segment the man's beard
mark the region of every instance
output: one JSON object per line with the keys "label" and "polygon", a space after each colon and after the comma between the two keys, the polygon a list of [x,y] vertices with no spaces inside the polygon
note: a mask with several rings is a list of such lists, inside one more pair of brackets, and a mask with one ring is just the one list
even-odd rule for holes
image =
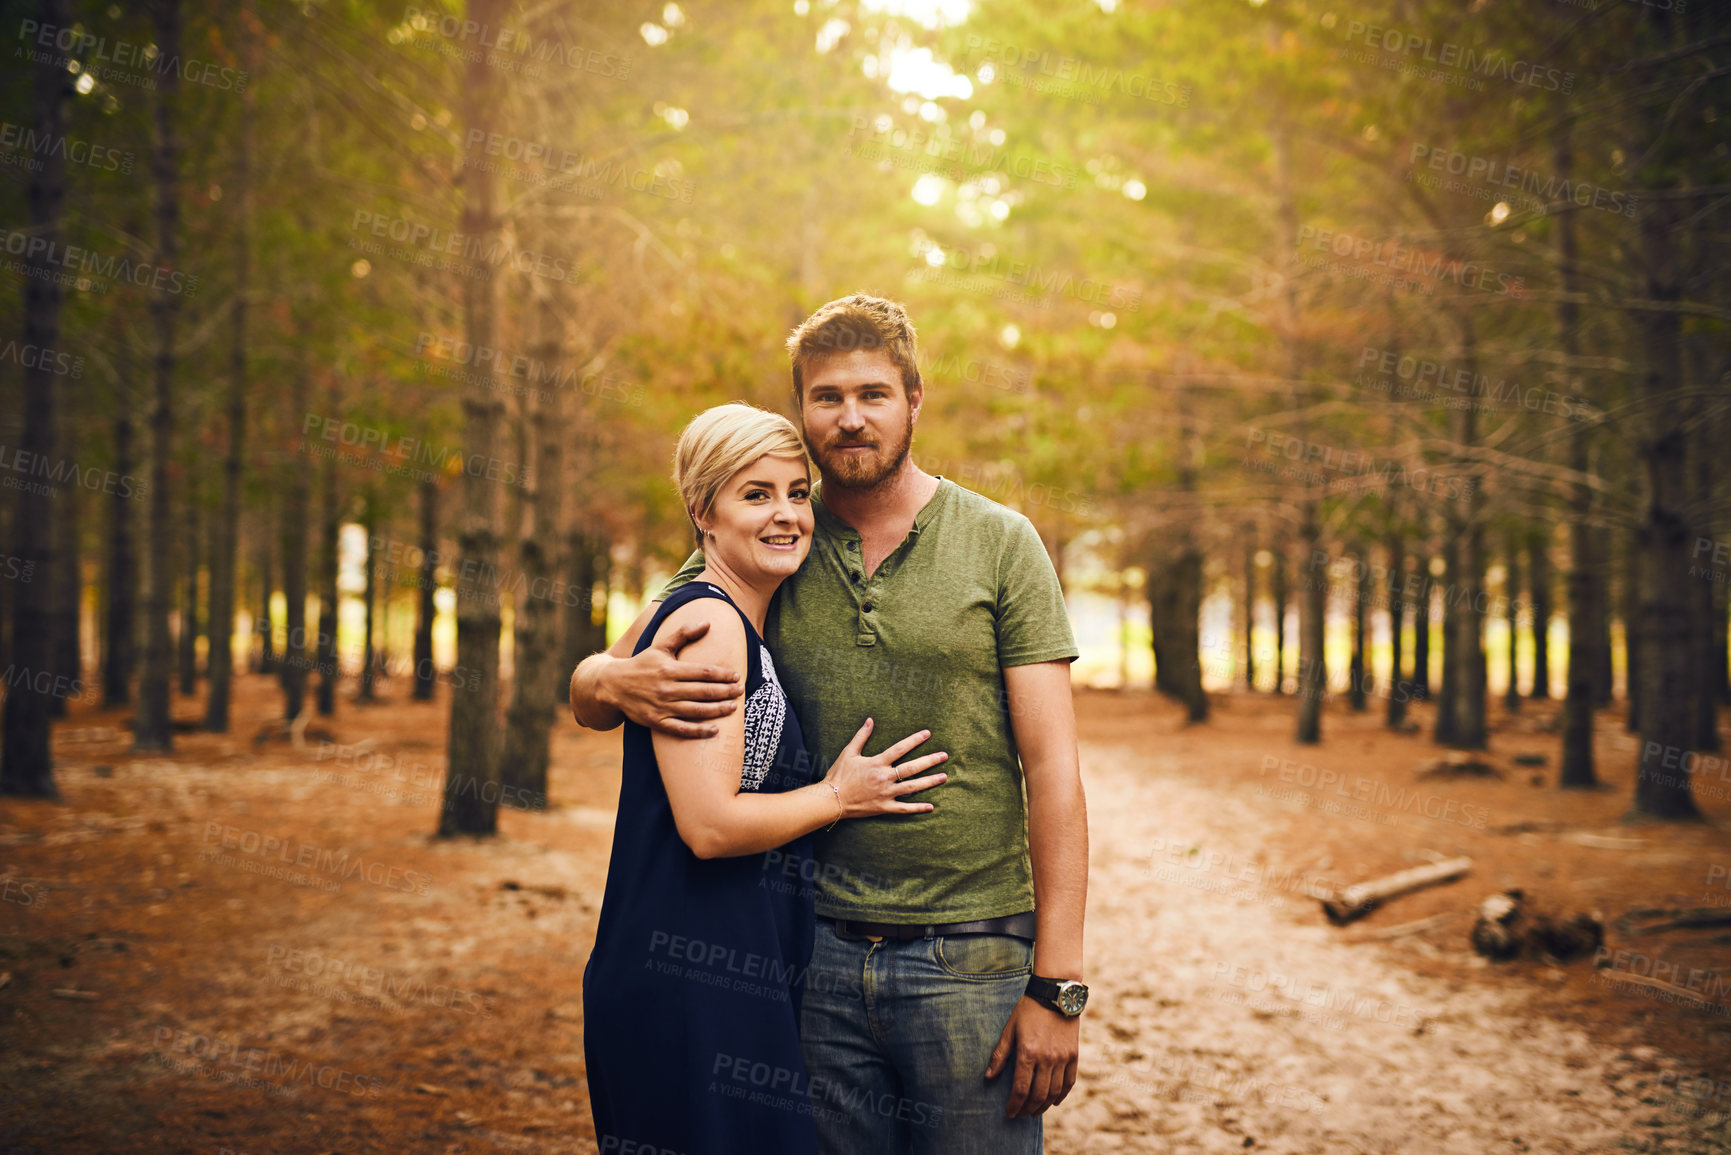
{"label": "man's beard", "polygon": [[[902,435],[886,449],[882,443],[848,439],[838,436],[821,449],[817,456],[826,484],[848,489],[870,489],[882,483],[898,471],[910,453],[913,422],[911,412]],[[844,446],[868,444],[875,450],[870,457],[841,453]]]}

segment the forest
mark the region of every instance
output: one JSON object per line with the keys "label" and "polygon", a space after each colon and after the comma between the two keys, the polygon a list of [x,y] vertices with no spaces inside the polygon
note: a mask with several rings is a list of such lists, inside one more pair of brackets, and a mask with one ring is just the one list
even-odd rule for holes
{"label": "forest", "polygon": [[[914,461],[1031,519],[1063,583],[1083,655],[1072,671],[1084,720],[1205,790],[1215,742],[1257,724],[1233,793],[1293,760],[1344,767],[1359,748],[1510,776],[1514,751],[1544,779],[1518,803],[1529,834],[1580,821],[1603,843],[1690,846],[1675,887],[1628,859],[1630,904],[1724,906],[1731,686],[1731,254],[1730,9],[1700,0],[799,0],[713,1],[3,0],[8,62],[0,87],[0,852],[25,854],[97,788],[121,816],[193,781],[205,803],[178,802],[193,850],[254,757],[357,764],[411,737],[417,804],[397,815],[433,855],[484,856],[567,814],[616,739],[571,724],[566,684],[579,660],[613,642],[689,553],[690,525],[669,475],[674,438],[698,411],[735,399],[792,413],[785,335],[820,304],[858,290],[902,301],[918,329],[925,397]],[[347,786],[315,809],[364,832],[386,804]],[[0,956],[0,1003],[26,986],[27,952]],[[15,902],[4,935],[45,941],[46,924]],[[0,860],[0,881],[60,877],[47,865]],[[1723,1046],[1723,997],[1688,1028]],[[1468,783],[1459,798],[1507,818],[1514,807]],[[1150,754],[1133,718],[1187,752]],[[1277,1150],[1371,1150],[1336,1137]],[[0,1138],[71,1136],[0,1121]]]}

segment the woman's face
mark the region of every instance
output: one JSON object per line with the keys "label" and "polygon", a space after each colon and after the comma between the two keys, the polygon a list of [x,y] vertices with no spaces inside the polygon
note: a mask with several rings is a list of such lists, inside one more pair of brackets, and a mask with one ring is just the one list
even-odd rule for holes
{"label": "woman's face", "polygon": [[756,584],[765,580],[779,581],[795,573],[809,553],[814,524],[806,464],[801,458],[764,455],[734,474],[718,491],[712,510],[701,526],[714,535],[704,540],[704,551],[741,579]]}

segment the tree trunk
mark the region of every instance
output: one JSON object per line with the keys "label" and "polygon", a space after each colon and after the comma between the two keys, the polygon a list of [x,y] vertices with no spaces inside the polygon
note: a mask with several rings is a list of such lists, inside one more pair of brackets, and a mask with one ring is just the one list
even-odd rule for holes
{"label": "tree trunk", "polygon": [[[1304,744],[1315,744],[1321,741],[1321,710],[1327,686],[1327,677],[1324,650],[1328,580],[1311,575],[1302,585],[1300,605],[1298,680],[1299,707],[1296,740]],[[1317,518],[1317,500],[1307,495],[1304,499],[1300,538],[1304,558],[1314,558],[1319,548],[1320,534]]]}
{"label": "tree trunk", "polygon": [[1722,705],[1731,703],[1731,591],[1723,584],[1715,583],[1713,587],[1715,592],[1712,625],[1715,653],[1712,670],[1707,684],[1712,694],[1712,699]]}
{"label": "tree trunk", "polygon": [[[513,697],[508,713],[502,783],[513,790],[507,800],[528,809],[546,809],[550,747],[549,735],[559,697],[558,606],[551,592],[562,588],[552,582],[563,492],[563,394],[555,392],[533,402],[530,423],[533,436],[533,489],[528,499],[532,524],[519,538],[518,565],[527,593],[515,625],[515,667]],[[559,364],[563,359],[560,321],[548,295],[538,298],[535,317],[539,337],[531,356],[540,364]],[[536,589],[549,591],[537,597]]]}
{"label": "tree trunk", "polygon": [[255,628],[260,635],[261,641],[257,672],[268,676],[280,674],[281,666],[274,644],[274,623],[272,617],[273,571],[273,554],[272,545],[278,535],[271,530],[272,518],[265,516],[266,531],[259,534],[261,562],[259,569],[261,601]]}
{"label": "tree trunk", "polygon": [[197,670],[197,642],[201,625],[198,617],[200,523],[197,487],[189,483],[186,495],[186,535],[182,543],[183,557],[178,635],[177,639],[179,691],[184,697],[196,694]]}
{"label": "tree trunk", "polygon": [[[340,609],[338,583],[340,528],[344,506],[335,456],[326,456],[322,463],[322,502],[318,564],[318,596],[317,665],[320,675],[315,694],[317,714],[328,717],[334,715],[336,702],[335,693],[340,676],[337,647],[338,618]],[[332,375],[326,411],[333,414],[341,412],[341,396],[337,378]]]}
{"label": "tree trunk", "polygon": [[[1724,444],[1716,435],[1723,424],[1722,410],[1716,405],[1711,412],[1701,412],[1702,424],[1697,425],[1690,439],[1690,457],[1691,563],[1688,574],[1695,623],[1690,632],[1698,673],[1696,750],[1719,752],[1721,743],[1718,732],[1718,681],[1714,665],[1720,651],[1714,632],[1719,620],[1715,599],[1715,587],[1698,563],[1703,543],[1712,543],[1715,512],[1724,505],[1715,503],[1714,472],[1724,453],[1713,448]],[[1690,383],[1719,379],[1720,366],[1697,339],[1685,346],[1684,370]],[[1699,413],[1703,408],[1697,400],[1691,403]],[[1719,344],[1719,335],[1714,335],[1715,351]]]}
{"label": "tree trunk", "polygon": [[[1638,659],[1635,680],[1640,721],[1640,760],[1631,816],[1691,821],[1701,817],[1691,792],[1687,753],[1698,744],[1700,723],[1701,663],[1690,636],[1699,628],[1688,569],[1695,524],[1690,515],[1690,428],[1700,404],[1684,395],[1679,346],[1681,331],[1679,313],[1647,308],[1636,313],[1645,358],[1637,378],[1647,426],[1637,445],[1646,480],[1644,505],[1638,522],[1640,583]],[[1682,280],[1676,237],[1676,201],[1655,200],[1645,203],[1638,225],[1647,299],[1666,303],[1680,301]],[[1656,18],[1662,28],[1670,22]]]}
{"label": "tree trunk", "polygon": [[1354,550],[1357,561],[1353,597],[1353,632],[1352,649],[1349,660],[1349,701],[1353,712],[1364,712],[1367,708],[1367,670],[1365,625],[1370,582],[1370,565],[1368,552],[1362,543],[1355,543]]}
{"label": "tree trunk", "polygon": [[1407,702],[1411,694],[1410,683],[1403,675],[1403,633],[1406,615],[1405,540],[1401,527],[1397,523],[1392,525],[1387,540],[1388,566],[1388,600],[1391,634],[1390,690],[1387,700],[1387,725],[1392,729],[1400,729],[1405,723]]}
{"label": "tree trunk", "polygon": [[[1593,743],[1595,710],[1600,706],[1601,643],[1608,649],[1608,604],[1604,594],[1605,572],[1601,534],[1591,523],[1594,513],[1595,493],[1590,483],[1592,427],[1580,420],[1572,426],[1569,439],[1569,465],[1578,476],[1570,491],[1570,568],[1566,581],[1569,646],[1562,723],[1562,750],[1558,786],[1567,789],[1590,789],[1598,787]],[[1554,217],[1561,291],[1557,309],[1558,334],[1567,365],[1566,392],[1587,400],[1584,377],[1576,368],[1581,350],[1579,306],[1572,298],[1580,289],[1575,214],[1565,212]],[[1572,121],[1564,120],[1553,137],[1554,163],[1560,180],[1573,179]],[[1535,542],[1535,566],[1544,549]],[[1538,589],[1538,570],[1534,570],[1534,586]]]}
{"label": "tree trunk", "polygon": [[1156,691],[1171,696],[1176,694],[1177,681],[1173,674],[1172,666],[1176,659],[1172,649],[1170,622],[1175,614],[1173,578],[1169,567],[1154,559],[1147,567],[1147,589],[1149,601],[1150,639],[1154,667],[1153,684]]}
{"label": "tree trunk", "polygon": [[422,481],[419,491],[421,564],[418,583],[418,610],[412,651],[414,662],[412,698],[417,701],[429,701],[433,698],[436,673],[433,660],[433,629],[436,612],[435,597],[438,535],[437,530],[437,514],[438,492],[436,480]]}
{"label": "tree trunk", "polygon": [[1271,589],[1275,615],[1275,666],[1272,693],[1278,695],[1283,694],[1284,658],[1286,650],[1286,626],[1289,597],[1287,577],[1287,560],[1285,554],[1284,542],[1277,540],[1275,547],[1271,552]]}
{"label": "tree trunk", "polygon": [[564,616],[562,666],[568,675],[583,658],[596,651],[591,642],[593,631],[593,597],[596,574],[595,562],[590,536],[573,523],[566,533],[565,568],[574,587],[574,596],[567,600]]}
{"label": "tree trunk", "polygon": [[1521,698],[1518,688],[1517,642],[1518,638],[1519,564],[1521,552],[1521,534],[1511,529],[1507,536],[1506,566],[1504,588],[1508,643],[1507,664],[1507,685],[1504,701],[1505,709],[1512,713],[1520,711]]}
{"label": "tree trunk", "polygon": [[[57,676],[64,679],[59,685],[72,687],[71,696],[83,696],[81,633],[82,586],[81,513],[82,495],[76,486],[64,491],[53,531],[56,536],[54,551],[60,575],[52,584],[54,596],[54,621],[51,628],[52,668]],[[55,693],[49,699],[51,714],[59,718],[67,713],[67,694]],[[76,445],[70,443],[70,429],[65,457],[76,461]]]}
{"label": "tree trunk", "polygon": [[[11,537],[22,566],[41,579],[13,583],[12,624],[4,703],[0,710],[0,795],[56,798],[50,738],[51,677],[44,682],[36,675],[48,669],[52,640],[50,575],[56,572],[53,489],[19,488]],[[59,349],[63,293],[55,276],[54,255],[63,252],[67,161],[62,151],[49,148],[28,180],[27,195],[32,235],[47,244],[26,254],[25,263],[33,273],[23,280],[23,344],[44,349]],[[49,365],[40,358],[23,369],[21,450],[52,461],[58,453],[59,432],[57,386]],[[32,67],[32,130],[49,140],[65,139],[67,102],[72,94],[72,75],[62,68],[39,64]],[[34,13],[42,26],[67,27],[71,24],[65,0],[38,0]]]}
{"label": "tree trunk", "polygon": [[1176,617],[1171,623],[1171,648],[1175,653],[1185,655],[1191,660],[1175,663],[1178,686],[1177,697],[1186,705],[1188,722],[1199,722],[1208,718],[1209,702],[1202,685],[1200,622],[1203,576],[1203,558],[1201,552],[1187,540],[1175,563],[1173,574]]}
{"label": "tree trunk", "polygon": [[[149,542],[147,560],[149,574],[145,607],[146,645],[135,727],[134,748],[141,751],[171,751],[170,695],[174,656],[169,624],[169,603],[174,587],[169,471],[174,423],[175,332],[179,300],[176,294],[158,291],[152,295],[150,307],[155,322],[154,399],[151,415]],[[153,151],[157,240],[155,262],[160,268],[178,267],[178,137],[179,74],[175,68],[162,69],[155,86],[155,139]],[[179,0],[152,0],[158,53],[169,61],[180,58],[181,14]]]}
{"label": "tree trunk", "polygon": [[[1311,744],[1321,742],[1321,711],[1327,684],[1324,652],[1327,581],[1311,577],[1303,582],[1300,605],[1299,636],[1297,742]],[[1307,399],[1298,384],[1306,378],[1300,330],[1296,278],[1286,277],[1280,302],[1280,334],[1286,357],[1286,371],[1293,393],[1293,409],[1301,415],[1296,430],[1301,441],[1308,440],[1303,416]],[[1277,202],[1284,242],[1295,249],[1299,242],[1300,231],[1292,171],[1292,145],[1289,126],[1282,124],[1271,138]],[[1319,500],[1307,473],[1304,492],[1300,499],[1300,545],[1307,573],[1317,555],[1321,533],[1318,518]]]}
{"label": "tree trunk", "polygon": [[[1483,502],[1481,489],[1475,484],[1463,502],[1465,509],[1458,514],[1450,511],[1458,529],[1458,566],[1454,579],[1457,584],[1444,595],[1458,597],[1451,650],[1459,649],[1455,664],[1456,673],[1453,745],[1469,749],[1484,749],[1487,742],[1486,707],[1486,653],[1483,642],[1486,613],[1481,607],[1484,584],[1484,535],[1481,513]],[[1476,444],[1476,409],[1469,405],[1454,410],[1455,441],[1464,449]],[[1463,325],[1463,368],[1476,372],[1475,334],[1469,322]],[[1464,456],[1457,458],[1457,468],[1467,470],[1469,462]]]}
{"label": "tree trunk", "polygon": [[1434,739],[1437,744],[1450,745],[1456,743],[1460,730],[1458,721],[1460,652],[1458,623],[1459,609],[1458,592],[1460,577],[1460,547],[1458,537],[1450,530],[1446,530],[1442,549],[1444,587],[1442,591],[1441,656],[1441,682],[1438,695]]}
{"label": "tree trunk", "polygon": [[1254,650],[1253,641],[1256,592],[1256,538],[1254,526],[1247,526],[1243,544],[1243,564],[1242,637],[1244,688],[1247,692],[1254,692],[1256,687]]}
{"label": "tree trunk", "polygon": [[[209,654],[207,664],[208,692],[204,729],[216,732],[228,732],[234,637],[246,418],[247,364],[247,294],[250,284],[250,152],[253,112],[253,89],[241,95],[240,126],[236,135],[234,165],[235,286],[232,300],[227,427],[228,438],[222,504],[213,527],[209,555]],[[252,68],[251,36],[252,0],[242,0],[236,36],[243,61]]]}
{"label": "tree trunk", "polygon": [[1528,540],[1531,628],[1534,650],[1534,671],[1529,697],[1535,700],[1550,699],[1548,631],[1553,612],[1552,593],[1552,578],[1549,555],[1550,539],[1548,531],[1541,530],[1533,533]]}
{"label": "tree trunk", "polygon": [[[285,644],[280,664],[286,720],[291,722],[302,714],[308,673],[306,613],[312,450],[304,436],[291,464],[287,496],[283,506],[281,538],[282,586],[285,597]],[[311,374],[309,345],[312,339],[310,316],[312,301],[302,301],[296,307],[296,349],[291,391],[291,418],[296,425],[304,423],[310,398]],[[302,233],[311,233],[310,222],[301,217]]]}
{"label": "tree trunk", "polygon": [[[129,486],[118,486],[105,503],[107,518],[106,572],[104,596],[105,640],[103,659],[103,702],[108,708],[132,703],[131,681],[136,668],[137,652],[135,636],[138,578],[134,533],[136,497]],[[114,432],[115,470],[118,477],[130,477],[134,467],[133,444],[133,408],[135,401],[131,358],[121,354]]]}
{"label": "tree trunk", "polygon": [[1640,730],[1643,686],[1639,672],[1644,656],[1642,641],[1644,624],[1640,610],[1644,574],[1639,563],[1639,526],[1632,529],[1624,542],[1621,599],[1625,658],[1626,714],[1625,723],[1627,731],[1634,733]]}
{"label": "tree trunk", "polygon": [[[499,790],[498,731],[500,616],[497,598],[463,597],[463,580],[458,579],[457,667],[451,702],[447,776],[438,834],[495,834]],[[460,481],[465,501],[457,535],[463,573],[493,573],[498,551],[498,488],[485,474],[468,470]],[[466,457],[494,458],[500,404],[489,369],[475,373],[464,394]],[[497,285],[493,266],[483,261],[463,283],[465,337],[472,348],[496,348]],[[463,96],[465,125],[470,133],[491,133],[499,101],[500,76],[481,52],[469,60]],[[473,168],[464,174],[462,233],[484,247],[498,232],[493,174]],[[503,9],[502,0],[469,0],[469,18],[484,28],[493,26]]]}
{"label": "tree trunk", "polygon": [[1416,592],[1413,612],[1414,622],[1413,673],[1410,690],[1413,701],[1431,698],[1430,658],[1431,646],[1431,622],[1434,585],[1430,568],[1431,555],[1422,551],[1415,559],[1415,579]]}
{"label": "tree trunk", "polygon": [[358,701],[376,702],[375,608],[377,599],[377,561],[375,548],[377,524],[377,495],[369,490],[365,501],[364,526],[366,541],[364,581],[364,625],[363,656]]}
{"label": "tree trunk", "polygon": [[1595,636],[1592,651],[1596,663],[1592,671],[1593,700],[1596,708],[1607,708],[1612,702],[1614,694],[1612,623],[1614,615],[1612,608],[1612,541],[1610,531],[1604,527],[1589,527],[1588,533],[1593,544],[1592,551],[1593,565],[1589,571],[1594,609],[1589,625]]}

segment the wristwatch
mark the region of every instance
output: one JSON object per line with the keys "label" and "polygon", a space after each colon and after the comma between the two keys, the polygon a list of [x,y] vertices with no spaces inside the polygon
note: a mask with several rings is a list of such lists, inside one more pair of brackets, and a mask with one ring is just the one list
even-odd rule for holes
{"label": "wristwatch", "polygon": [[1026,995],[1068,1017],[1074,1018],[1082,1013],[1088,1001],[1088,987],[1077,981],[1045,978],[1036,975],[1030,977],[1025,991]]}

